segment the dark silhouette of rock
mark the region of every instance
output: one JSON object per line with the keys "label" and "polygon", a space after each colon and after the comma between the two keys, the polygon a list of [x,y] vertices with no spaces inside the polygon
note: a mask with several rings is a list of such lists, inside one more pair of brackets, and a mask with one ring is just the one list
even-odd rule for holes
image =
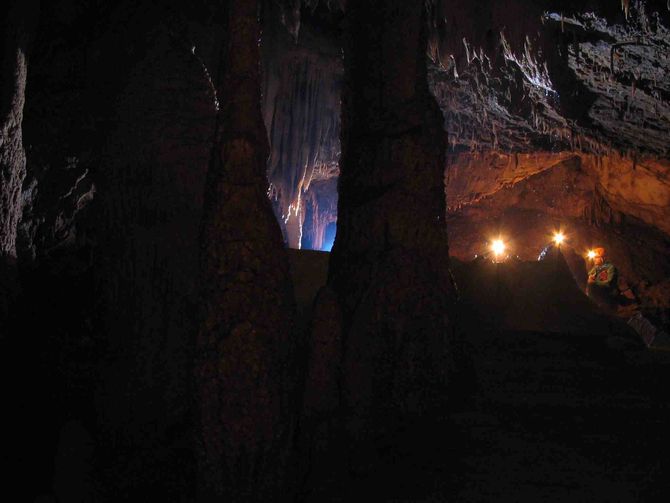
{"label": "dark silhouette of rock", "polygon": [[428,90],[423,54],[426,48],[425,13],[422,3],[394,1],[351,3],[347,6],[344,53],[345,69],[337,235],[331,258],[329,284],[339,299],[343,322],[342,401],[348,417],[348,429],[354,436],[365,436],[383,429],[399,417],[418,414],[435,406],[448,381],[448,374],[454,368],[450,345],[451,324],[449,319],[454,293],[449,273],[442,168],[444,161],[445,138],[440,111]]}
{"label": "dark silhouette of rock", "polygon": [[38,178],[33,175],[24,183],[23,194],[23,208],[22,219],[18,229],[17,244],[21,261],[26,265],[33,265],[43,260],[48,260],[66,248],[75,249],[86,245],[86,238],[80,228],[86,212],[95,196],[96,189],[89,170],[81,165],[74,159],[62,170],[45,169]]}
{"label": "dark silhouette of rock", "polygon": [[542,261],[530,261],[508,260],[503,263],[493,263],[489,261],[474,261],[463,265],[455,272],[464,303],[480,312],[478,316],[495,318],[498,330],[572,334],[577,336],[596,337],[621,336],[636,342],[636,338],[626,325],[625,320],[620,320],[600,308],[580,290],[562,253],[553,248]]}
{"label": "dark silhouette of rock", "polygon": [[217,132],[208,171],[200,241],[201,261],[201,319],[196,344],[196,383],[198,407],[199,469],[199,493],[203,502],[225,497],[229,501],[274,501],[286,498],[290,490],[287,485],[290,449],[296,413],[295,390],[296,381],[295,338],[292,325],[295,311],[287,257],[267,193],[266,161],[269,150],[261,113],[258,1],[252,0],[229,2],[225,26],[227,30],[219,64],[222,77],[218,90],[221,101]]}
{"label": "dark silhouette of rock", "polygon": [[[210,79],[189,45],[174,33],[177,21],[166,19],[165,12],[139,4],[124,4],[116,13],[120,20],[110,20],[110,30],[119,30],[125,43],[118,47],[103,39],[103,53],[110,58],[127,56],[111,83],[115,113],[105,137],[96,176],[97,185],[95,270],[97,299],[95,323],[102,336],[97,344],[104,344],[95,403],[100,440],[96,476],[102,499],[141,499],[147,496],[170,498],[193,485],[194,480],[184,484],[195,470],[195,449],[191,446],[193,403],[192,373],[198,302],[198,231],[201,219],[206,170],[214,134],[216,107]],[[133,57],[124,52],[133,48]],[[119,43],[116,35],[110,40]]]}
{"label": "dark silhouette of rock", "polygon": [[312,317],[312,324],[309,343],[309,355],[304,402],[304,409],[307,417],[313,419],[315,416],[322,419],[331,415],[338,409],[340,401],[339,387],[342,371],[341,367],[343,354],[342,339],[342,314],[337,295],[328,287],[323,287],[314,300],[315,310]]}

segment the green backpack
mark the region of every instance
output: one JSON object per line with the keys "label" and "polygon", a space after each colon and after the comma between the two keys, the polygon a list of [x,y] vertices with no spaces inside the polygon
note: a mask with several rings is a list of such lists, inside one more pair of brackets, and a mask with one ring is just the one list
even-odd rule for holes
{"label": "green backpack", "polygon": [[614,265],[606,262],[599,266],[595,266],[589,271],[589,275],[595,275],[595,284],[599,286],[603,286],[610,287],[616,285],[616,281],[617,271]]}

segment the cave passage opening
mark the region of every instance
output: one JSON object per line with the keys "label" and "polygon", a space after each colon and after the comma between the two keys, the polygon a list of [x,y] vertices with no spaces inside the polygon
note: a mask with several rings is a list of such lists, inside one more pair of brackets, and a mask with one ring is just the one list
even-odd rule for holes
{"label": "cave passage opening", "polygon": [[322,251],[331,252],[336,237],[337,231],[337,222],[330,222],[326,227],[324,234],[324,238],[323,243],[321,249]]}
{"label": "cave passage opening", "polygon": [[[309,204],[305,212],[305,220],[301,226],[300,249],[307,250],[330,252],[333,246],[337,231],[337,227],[336,208],[327,214],[328,220],[323,221],[323,214],[319,214],[319,207],[315,208]],[[287,243],[291,248],[291,242]]]}

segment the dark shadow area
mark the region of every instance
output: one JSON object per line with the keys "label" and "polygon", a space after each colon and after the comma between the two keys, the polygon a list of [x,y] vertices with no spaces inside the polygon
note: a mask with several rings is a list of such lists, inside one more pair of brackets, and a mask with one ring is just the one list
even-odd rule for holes
{"label": "dark shadow area", "polygon": [[[563,257],[552,254],[540,262],[511,262],[496,264],[481,259],[467,263],[451,262],[460,291],[458,328],[463,331],[474,365],[469,395],[423,421],[399,425],[396,430],[348,450],[337,442],[313,457],[302,495],[305,501],[572,501],[652,501],[669,491],[670,484],[664,474],[670,466],[663,447],[670,439],[662,421],[669,409],[662,386],[652,385],[670,379],[670,353],[647,350],[625,321],[605,314],[582,293]],[[310,271],[306,261],[312,261],[311,273],[294,276],[297,291],[306,288],[303,282],[326,280],[322,270],[315,267],[320,256],[300,251],[301,271]]]}

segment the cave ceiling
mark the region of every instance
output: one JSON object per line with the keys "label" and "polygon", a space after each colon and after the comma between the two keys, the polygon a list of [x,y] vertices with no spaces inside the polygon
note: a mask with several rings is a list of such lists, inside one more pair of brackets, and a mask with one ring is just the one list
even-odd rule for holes
{"label": "cave ceiling", "polygon": [[[544,2],[516,2],[497,6],[492,2],[477,2],[476,6],[457,1],[454,12],[446,5],[435,6],[446,10],[435,14],[430,47],[432,89],[445,114],[447,128],[452,146],[474,149],[499,149],[519,152],[567,149],[606,154],[613,149],[667,156],[670,148],[667,139],[670,128],[670,51],[669,10],[665,2],[579,2]],[[490,19],[483,19],[477,11],[483,9],[482,3],[489,3]]]}
{"label": "cave ceiling", "polygon": [[[427,0],[429,36],[428,44],[429,78],[432,90],[443,111],[451,145],[455,149],[495,149],[520,152],[567,149],[608,154],[611,148],[624,152],[630,150],[667,157],[670,152],[667,136],[670,129],[670,5],[665,1],[606,0],[582,2],[561,0],[463,1]],[[336,47],[345,1],[284,0],[277,14],[299,47],[322,54],[325,38]],[[329,33],[315,46],[314,30],[323,30],[330,22]]]}
{"label": "cave ceiling", "polygon": [[[561,0],[507,1],[428,0],[428,74],[431,90],[443,112],[449,145],[447,173],[448,187],[447,205],[451,213],[559,164],[568,157],[578,155],[597,191],[616,210],[669,233],[670,170],[670,3],[664,1],[583,1]],[[330,212],[326,222],[334,220],[332,199],[320,210],[317,197],[308,195],[310,183],[338,177],[339,137],[339,104],[341,85],[341,32],[346,1],[288,0],[274,4],[284,31],[265,29],[271,41],[265,51],[267,68],[265,113],[272,151],[269,169],[270,187],[290,245],[299,246],[307,207],[304,201],[311,201],[310,213]]]}

